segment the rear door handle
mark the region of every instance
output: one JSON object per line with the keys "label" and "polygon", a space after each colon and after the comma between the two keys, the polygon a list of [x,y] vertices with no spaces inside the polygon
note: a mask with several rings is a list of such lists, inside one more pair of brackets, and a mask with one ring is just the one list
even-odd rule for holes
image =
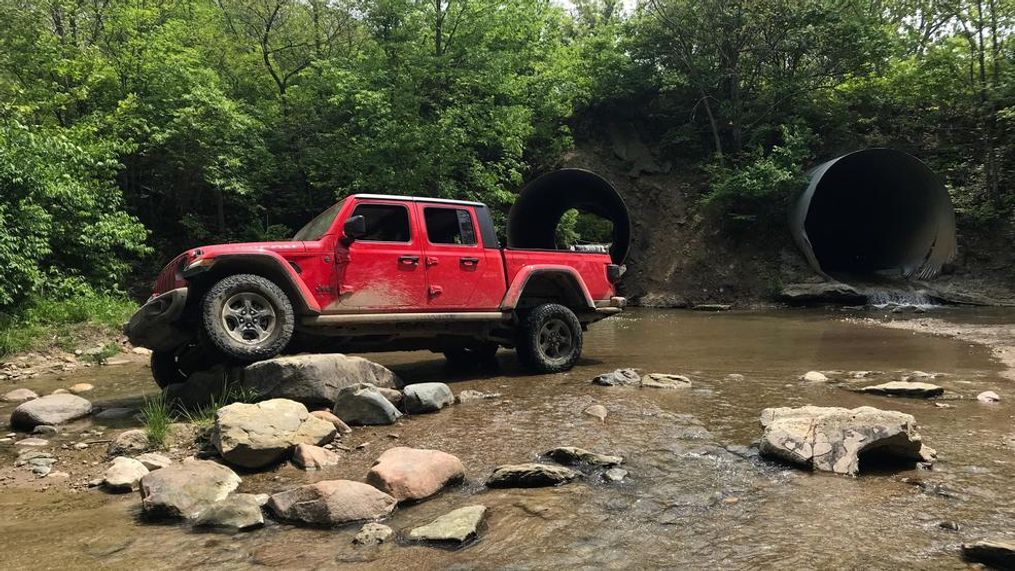
{"label": "rear door handle", "polygon": [[473,257],[461,257],[460,261],[462,265],[471,266],[479,265],[479,258]]}
{"label": "rear door handle", "polygon": [[398,262],[401,264],[411,265],[413,266],[418,265],[419,261],[419,256],[403,255],[398,257]]}

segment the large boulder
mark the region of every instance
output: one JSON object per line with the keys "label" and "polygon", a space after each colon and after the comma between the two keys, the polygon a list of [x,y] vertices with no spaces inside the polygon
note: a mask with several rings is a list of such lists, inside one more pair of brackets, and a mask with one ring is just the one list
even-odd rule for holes
{"label": "large boulder", "polygon": [[302,403],[283,399],[274,399],[255,404],[236,403],[223,407],[217,411],[214,429],[212,433],[212,442],[224,459],[233,464],[247,468],[259,468],[276,463],[285,458],[296,444],[303,443],[317,445],[329,442],[337,434],[334,425],[310,414]]}
{"label": "large boulder", "polygon": [[233,532],[252,530],[264,526],[264,521],[261,505],[257,496],[252,494],[234,493],[223,500],[215,503],[202,511],[196,518],[194,522],[194,526]]}
{"label": "large boulder", "polygon": [[87,416],[92,412],[92,404],[87,400],[78,396],[65,393],[50,395],[24,402],[15,408],[11,416],[11,426],[18,429],[30,430],[39,425],[57,425]]}
{"label": "large boulder", "polygon": [[403,414],[373,385],[365,383],[359,383],[344,388],[339,392],[332,412],[348,425],[391,425]]}
{"label": "large boulder", "polygon": [[437,518],[429,524],[412,529],[409,533],[409,539],[417,541],[449,542],[459,544],[475,538],[478,533],[478,528],[487,510],[486,506],[478,505],[459,508]]}
{"label": "large boulder", "polygon": [[768,408],[763,411],[760,420],[764,429],[759,448],[763,455],[815,470],[854,475],[859,472],[861,454],[867,454],[902,463],[931,462],[934,457],[934,451],[923,445],[913,416],[895,411],[885,411],[870,407],[850,408],[805,406],[797,408]]}
{"label": "large boulder", "polygon": [[404,390],[404,410],[410,414],[434,412],[454,403],[454,396],[447,384],[435,382],[408,385]]}
{"label": "large boulder", "polygon": [[239,486],[241,480],[230,468],[214,462],[201,460],[188,460],[181,463],[171,465],[151,472],[143,477],[140,482],[140,489],[143,511],[152,517],[194,518],[210,506],[223,500]]}
{"label": "large boulder", "polygon": [[272,495],[268,503],[269,508],[281,519],[298,523],[313,525],[337,525],[357,521],[378,519],[391,513],[395,507],[396,501],[393,497],[367,484],[346,480],[328,480],[305,485],[286,491]]}
{"label": "large boulder", "polygon": [[581,476],[580,473],[565,467],[534,463],[526,463],[514,465],[504,465],[497,467],[487,481],[487,486],[495,488],[540,487],[554,486],[566,483]]}
{"label": "large boulder", "polygon": [[442,451],[401,447],[396,447],[387,450],[377,459],[367,476],[367,482],[390,495],[399,501],[421,500],[439,492],[446,484],[464,479],[464,466],[458,458]]}
{"label": "large boulder", "polygon": [[392,388],[401,386],[401,381],[392,371],[374,362],[358,357],[352,357],[340,354],[309,354],[281,357],[251,364],[244,368],[242,386],[262,398],[283,398],[300,402],[308,406],[332,406],[342,388],[358,383],[369,383],[378,387]]}
{"label": "large boulder", "polygon": [[939,396],[943,394],[944,388],[933,384],[921,382],[911,382],[894,381],[881,384],[859,388],[858,392],[870,394],[890,396],[897,396],[917,398],[929,398]]}

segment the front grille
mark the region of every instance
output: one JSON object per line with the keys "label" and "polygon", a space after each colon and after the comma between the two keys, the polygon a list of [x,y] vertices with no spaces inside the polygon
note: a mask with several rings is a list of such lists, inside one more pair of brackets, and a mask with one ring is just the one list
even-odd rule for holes
{"label": "front grille", "polygon": [[182,275],[182,270],[187,258],[186,254],[182,254],[166,265],[157,277],[153,287],[153,295],[160,295],[178,287],[183,280]]}

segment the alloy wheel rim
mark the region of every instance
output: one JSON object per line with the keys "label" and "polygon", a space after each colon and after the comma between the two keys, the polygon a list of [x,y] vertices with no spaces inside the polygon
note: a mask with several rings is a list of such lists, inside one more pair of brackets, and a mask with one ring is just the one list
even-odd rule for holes
{"label": "alloy wheel rim", "polygon": [[273,305],[262,295],[252,292],[242,292],[233,295],[223,304],[221,312],[221,322],[226,333],[233,340],[246,345],[255,345],[268,339],[274,331],[277,322],[276,315]]}
{"label": "alloy wheel rim", "polygon": [[570,356],[573,350],[574,343],[574,339],[570,329],[566,323],[562,320],[557,318],[551,318],[544,322],[540,328],[538,335],[538,343],[540,351],[548,358],[554,360],[565,360]]}

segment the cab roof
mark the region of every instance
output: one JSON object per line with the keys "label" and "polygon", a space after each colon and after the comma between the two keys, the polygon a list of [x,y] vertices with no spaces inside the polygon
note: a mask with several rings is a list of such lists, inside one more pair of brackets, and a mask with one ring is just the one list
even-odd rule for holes
{"label": "cab roof", "polygon": [[434,203],[456,205],[462,205],[478,207],[486,207],[485,203],[470,201],[446,199],[421,197],[394,195],[370,194],[354,194],[351,198],[360,199],[389,200]]}

